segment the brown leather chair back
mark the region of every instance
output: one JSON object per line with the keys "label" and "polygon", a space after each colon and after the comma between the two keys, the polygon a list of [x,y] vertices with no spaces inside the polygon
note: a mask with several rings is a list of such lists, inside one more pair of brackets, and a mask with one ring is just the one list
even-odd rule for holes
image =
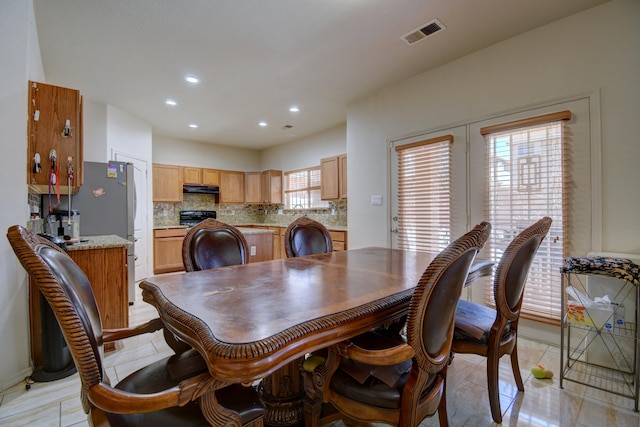
{"label": "brown leather chair back", "polygon": [[296,257],[317,254],[328,253],[333,251],[331,236],[324,225],[307,217],[300,217],[291,223],[288,227],[285,233],[285,251],[288,257]]}
{"label": "brown leather chair back", "polygon": [[538,249],[548,232],[552,222],[551,218],[544,217],[520,233],[506,248],[497,266],[494,281],[494,296],[497,309],[501,315],[512,321],[518,318],[523,298],[524,290],[529,271]]}
{"label": "brown leather chair back", "polygon": [[102,326],[96,301],[89,281],[85,274],[70,257],[59,248],[44,238],[30,233],[20,226],[13,226],[8,230],[7,237],[19,260],[49,304],[57,318],[79,373],[82,385],[82,401],[86,411],[89,405],[86,393],[90,388],[104,380],[108,383],[108,379],[104,378]]}
{"label": "brown leather chair back", "polygon": [[233,226],[214,219],[206,219],[190,229],[183,241],[182,253],[184,266],[186,271],[195,271],[249,263],[249,256],[248,245],[245,238],[239,230]]}
{"label": "brown leather chair back", "polygon": [[436,257],[425,271],[418,284],[411,301],[407,325],[407,336],[408,342],[414,349],[416,359],[422,369],[428,372],[436,372],[444,366],[449,360],[455,322],[455,310],[470,267],[478,252],[482,248],[489,236],[491,228],[490,223],[482,222],[469,232],[452,243]]}

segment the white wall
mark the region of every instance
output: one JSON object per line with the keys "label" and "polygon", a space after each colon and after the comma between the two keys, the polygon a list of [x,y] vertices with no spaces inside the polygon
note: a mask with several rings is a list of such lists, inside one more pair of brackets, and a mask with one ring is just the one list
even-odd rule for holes
{"label": "white wall", "polygon": [[[0,167],[2,181],[10,185],[3,185],[3,207],[0,211],[0,228],[3,236],[10,226],[16,224],[25,225],[28,218],[27,208],[26,163],[26,141],[28,80],[44,82],[44,73],[41,60],[32,2],[21,0],[3,0],[0,10],[0,54],[3,59],[0,63],[0,127],[2,129]],[[26,274],[19,263],[6,238],[1,238],[0,244],[0,299],[2,306],[0,313],[0,335],[3,343],[0,347],[0,391],[10,387],[31,373],[30,360]]]}
{"label": "white wall", "polygon": [[307,138],[275,146],[261,151],[260,163],[263,170],[271,169],[287,171],[306,168],[320,165],[320,159],[346,153],[346,124],[342,124]]}
{"label": "white wall", "polygon": [[104,162],[108,160],[107,137],[107,105],[100,103],[90,101],[83,97],[83,157],[84,161],[99,162]]}
{"label": "white wall", "polygon": [[261,171],[259,151],[255,150],[243,149],[194,141],[177,139],[158,135],[153,135],[153,163],[181,165],[229,170],[252,171]]}
{"label": "white wall", "polygon": [[614,0],[605,4],[510,39],[384,89],[352,104],[348,109],[347,144],[349,175],[349,242],[352,248],[386,244],[390,226],[388,206],[382,209],[370,205],[370,194],[389,194],[386,141],[421,131],[441,129],[451,124],[469,123],[503,112],[560,98],[599,91],[601,96],[603,209],[602,248],[591,249],[621,252],[640,252],[640,166],[640,144],[637,139],[640,134],[640,78],[640,2],[633,0]]}
{"label": "white wall", "polygon": [[148,123],[117,108],[107,104],[106,109],[107,115],[106,119],[107,127],[107,149],[106,156],[102,161],[113,160],[113,150],[124,153],[147,161],[150,165],[152,161],[152,126]]}

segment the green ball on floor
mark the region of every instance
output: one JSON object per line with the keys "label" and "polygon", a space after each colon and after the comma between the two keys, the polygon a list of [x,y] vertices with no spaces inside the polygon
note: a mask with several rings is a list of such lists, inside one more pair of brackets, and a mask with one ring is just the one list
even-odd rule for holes
{"label": "green ball on floor", "polygon": [[543,365],[538,365],[536,366],[531,368],[531,372],[534,377],[538,379],[551,379],[553,376],[553,372],[549,370],[546,370]]}

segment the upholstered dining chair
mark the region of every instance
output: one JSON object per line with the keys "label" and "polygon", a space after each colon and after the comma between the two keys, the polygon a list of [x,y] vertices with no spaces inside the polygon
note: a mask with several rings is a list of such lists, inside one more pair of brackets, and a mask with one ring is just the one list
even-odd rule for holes
{"label": "upholstered dining chair", "polygon": [[395,339],[370,331],[349,340],[330,347],[325,362],[304,371],[305,399],[305,427],[316,427],[338,419],[360,422],[377,422],[401,426],[416,426],[425,418],[438,413],[440,426],[448,426],[448,419],[446,409],[446,377],[451,355],[450,350],[453,336],[455,308],[472,262],[490,234],[491,224],[484,222],[452,243],[433,259],[419,280],[411,299],[409,307],[406,342],[399,337]]}
{"label": "upholstered dining chair", "polygon": [[247,241],[240,231],[233,226],[209,217],[191,228],[184,237],[182,249],[183,263],[186,271],[195,271],[234,265],[245,264],[249,262],[249,254]]}
{"label": "upholstered dining chair", "polygon": [[287,227],[284,237],[285,251],[288,258],[332,252],[333,248],[331,237],[329,232],[324,225],[305,216],[296,219]]}
{"label": "upholstered dining chair", "polygon": [[[65,252],[48,241],[17,225],[9,228],[7,234],[8,239],[19,260],[49,304],[59,323],[77,369],[81,383],[81,399],[84,411],[88,414],[90,424],[96,426],[204,426],[209,425],[201,409],[200,395],[213,380],[209,374],[204,359],[193,349],[157,361],[129,375],[113,387],[105,371],[103,344],[130,337],[159,330],[164,326],[158,318],[136,327],[111,330],[103,329],[96,301],[90,284],[85,274]],[[255,389],[237,384],[214,391],[215,400],[209,394],[206,404],[223,406],[238,425],[253,426],[262,426],[264,409]]]}
{"label": "upholstered dining chair", "polygon": [[552,222],[551,218],[544,217],[518,234],[510,243],[504,251],[494,273],[493,288],[495,305],[494,309],[470,301],[460,300],[456,310],[455,334],[452,349],[453,353],[470,353],[487,357],[486,366],[490,407],[493,420],[499,424],[502,420],[499,397],[498,380],[500,358],[506,354],[510,354],[512,372],[519,391],[525,391],[519,368],[517,352],[517,330],[525,286],[530,267],[539,247],[549,230]]}

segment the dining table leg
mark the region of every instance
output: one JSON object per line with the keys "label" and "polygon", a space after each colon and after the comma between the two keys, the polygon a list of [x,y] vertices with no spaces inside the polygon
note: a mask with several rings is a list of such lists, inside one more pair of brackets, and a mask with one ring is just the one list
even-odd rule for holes
{"label": "dining table leg", "polygon": [[267,377],[262,379],[258,387],[258,393],[265,406],[264,424],[270,426],[294,426],[303,424],[304,416],[304,404],[303,400],[305,395],[301,370],[301,366],[304,358],[300,358],[279,369]]}
{"label": "dining table leg", "polygon": [[242,426],[242,421],[240,416],[237,412],[224,408],[219,404],[215,393],[215,389],[210,389],[201,396],[198,401],[205,419],[213,426],[236,426],[238,427]]}

